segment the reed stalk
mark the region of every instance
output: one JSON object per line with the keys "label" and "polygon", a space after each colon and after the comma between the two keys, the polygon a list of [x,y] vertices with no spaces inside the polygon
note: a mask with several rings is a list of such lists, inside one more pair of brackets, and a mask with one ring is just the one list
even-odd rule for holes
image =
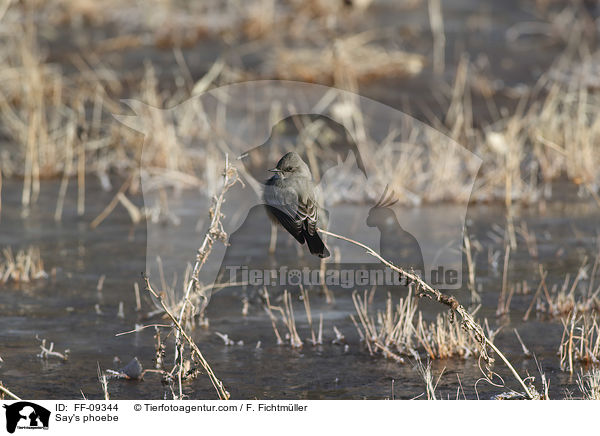
{"label": "reed stalk", "polygon": [[485,334],[483,328],[476,322],[468,311],[453,296],[447,295],[432,287],[422,280],[417,274],[407,272],[400,267],[394,265],[379,255],[376,251],[364,244],[349,238],[321,229],[317,229],[321,233],[345,241],[365,249],[368,254],[376,258],[382,263],[391,269],[399,273],[402,278],[415,285],[416,289],[416,294],[420,297],[427,297],[444,305],[450,308],[452,313],[458,313],[462,319],[461,324],[464,329],[473,333],[477,341],[480,345],[480,354],[487,366],[488,372],[491,372],[491,366],[495,360],[488,354],[487,346],[498,355],[522,387],[526,395],[530,399],[536,399],[537,397],[530,390],[513,366],[504,355]]}

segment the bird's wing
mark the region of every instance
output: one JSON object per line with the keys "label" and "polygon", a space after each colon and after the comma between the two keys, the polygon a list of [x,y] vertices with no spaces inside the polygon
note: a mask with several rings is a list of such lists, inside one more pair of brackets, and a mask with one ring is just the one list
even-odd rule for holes
{"label": "bird's wing", "polygon": [[318,218],[318,206],[310,196],[302,201],[298,201],[297,215],[301,221],[305,222],[306,230],[308,234],[312,236],[316,233],[316,230]]}
{"label": "bird's wing", "polygon": [[264,193],[264,200],[269,210],[289,233],[293,235],[300,243],[304,243],[303,228],[304,214],[298,212],[304,208],[299,207],[298,197],[295,190],[289,186],[285,188],[273,185],[266,185]]}

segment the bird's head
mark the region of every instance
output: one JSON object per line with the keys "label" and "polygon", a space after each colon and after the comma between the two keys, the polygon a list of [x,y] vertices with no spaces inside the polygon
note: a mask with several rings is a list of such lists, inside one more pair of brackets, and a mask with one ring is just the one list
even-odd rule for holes
{"label": "bird's head", "polygon": [[268,170],[279,174],[283,178],[285,178],[294,175],[307,177],[312,178],[311,172],[307,165],[302,159],[298,153],[294,152],[288,152],[280,159],[275,168]]}
{"label": "bird's head", "polygon": [[395,214],[390,207],[398,201],[395,197],[394,191],[388,192],[388,187],[387,185],[381,197],[375,205],[370,210],[366,222],[367,226],[381,228],[391,225],[393,225],[396,220]]}

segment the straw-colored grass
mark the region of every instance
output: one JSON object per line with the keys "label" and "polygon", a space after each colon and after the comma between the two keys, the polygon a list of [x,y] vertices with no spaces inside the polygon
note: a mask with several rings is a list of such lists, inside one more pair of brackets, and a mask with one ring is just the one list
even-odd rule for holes
{"label": "straw-colored grass", "polygon": [[6,387],[2,384],[2,381],[0,381],[0,400],[5,400],[7,396],[8,397],[14,400],[21,400],[21,398],[20,398],[12,392]]}
{"label": "straw-colored grass", "polygon": [[579,315],[576,312],[572,312],[567,319],[562,319],[563,327],[563,334],[559,348],[560,362],[562,371],[568,371],[572,374],[577,363],[584,365],[598,365],[600,362],[600,324],[596,315],[591,316]]}
{"label": "straw-colored grass", "polygon": [[[253,78],[288,78],[332,84],[358,92],[358,84],[367,80],[418,74],[427,66],[422,55],[394,48],[394,33],[384,29],[363,31],[352,24],[354,10],[363,10],[369,2],[346,9],[325,7],[319,2],[283,2],[272,0],[255,0],[242,9],[234,1],[182,5],[156,0],[141,10],[132,3],[111,1],[99,7],[92,2],[47,1],[40,5],[30,0],[11,4],[4,14],[3,67],[0,71],[0,126],[11,144],[0,168],[3,177],[23,177],[22,203],[26,207],[37,200],[44,177],[63,177],[54,217],[60,221],[71,177],[77,175],[78,215],[85,212],[86,175],[97,175],[106,189],[112,189],[111,170],[132,176],[140,161],[157,186],[197,187],[203,185],[213,192],[219,176],[208,170],[222,165],[222,154],[208,132],[200,132],[195,117],[174,122],[159,110],[149,112],[155,135],[146,142],[143,155],[140,136],[113,121],[109,114],[124,112],[117,99],[125,95],[157,107],[171,107],[212,86]],[[400,202],[407,204],[442,201],[483,201],[492,200],[534,202],[551,194],[550,182],[565,176],[598,203],[600,151],[595,145],[600,138],[599,107],[593,81],[598,62],[593,50],[575,52],[572,47],[587,46],[585,19],[567,7],[561,16],[548,13],[547,29],[578,29],[564,55],[534,84],[526,89],[513,112],[498,109],[494,96],[511,89],[497,90],[486,81],[485,70],[463,57],[454,70],[454,80],[446,96],[437,96],[447,107],[442,118],[431,108],[425,108],[432,126],[484,159],[472,196],[469,178],[455,175],[476,173],[476,168],[464,168],[460,156],[451,157],[442,152],[425,156],[411,142],[429,140],[418,131],[423,127],[407,126],[398,134],[374,141],[358,122],[365,114],[350,114],[348,127],[362,143],[378,146],[370,158],[373,171],[364,194],[352,193],[358,181],[346,180],[345,187],[335,186],[332,201],[364,201],[390,183],[389,174],[403,175],[390,182],[402,194]],[[219,59],[205,76],[195,83],[180,50],[208,37],[236,42],[240,25],[245,37],[261,43],[244,48],[251,52],[280,39],[261,68],[243,72],[229,59]],[[77,71],[67,74],[58,63],[48,61],[48,53],[41,47],[46,27],[69,24],[68,32],[83,32],[83,23],[93,26],[119,25],[127,21],[128,34],[94,42],[90,50],[68,54]],[[120,55],[144,46],[173,49],[172,88],[166,93],[153,65],[148,61],[141,76],[127,79],[103,57],[108,53]],[[437,73],[454,67],[444,63],[444,10],[436,0],[411,5],[428,9],[435,46],[433,68]],[[485,97],[493,121],[475,125],[472,105],[474,93]],[[185,143],[207,143],[205,155],[190,153]],[[122,196],[137,195],[135,183]],[[274,108],[287,102],[273,101]],[[512,29],[518,40],[520,29]]]}
{"label": "straw-colored grass", "polygon": [[[151,370],[161,373],[165,381],[170,384],[174,399],[184,399],[183,383],[196,377],[201,372],[200,368],[207,374],[217,394],[220,399],[229,399],[230,395],[223,383],[215,374],[198,346],[190,336],[191,330],[195,327],[197,318],[202,316],[210,295],[206,293],[212,289],[212,285],[204,287],[199,280],[199,274],[212,250],[214,243],[218,241],[226,243],[228,236],[223,227],[222,220],[223,216],[222,207],[225,200],[225,195],[231,187],[240,181],[236,170],[229,163],[226,156],[222,177],[222,183],[219,194],[214,197],[212,206],[208,212],[210,219],[210,225],[200,246],[197,251],[195,262],[193,266],[189,266],[185,276],[183,295],[178,298],[172,287],[167,287],[162,268],[162,261],[158,257],[159,269],[159,280],[153,285],[149,277],[144,274],[145,289],[152,298],[157,311],[150,315],[161,314],[172,323],[168,327],[172,330],[175,342],[174,365],[170,371],[164,369],[164,346],[157,331],[155,349],[157,370]],[[151,326],[145,326],[123,334],[130,333]],[[186,348],[189,348],[189,359],[187,357]],[[174,384],[179,392],[175,393]],[[160,326],[153,324],[155,328]]]}
{"label": "straw-colored grass", "polygon": [[[308,291],[301,287],[301,297],[310,332],[310,336],[303,340],[299,334],[293,304],[292,294],[285,289],[282,298],[283,306],[272,304],[268,289],[264,287],[261,294],[264,301],[264,308],[269,317],[278,345],[288,344],[293,348],[303,348],[305,341],[314,345],[319,345],[323,344],[323,317],[320,313],[319,322],[317,333],[313,322],[313,315]],[[333,329],[336,335],[333,343],[340,339],[341,334],[334,325]],[[282,323],[284,334],[281,334],[278,327]]]}
{"label": "straw-colored grass", "polygon": [[[357,35],[344,39],[338,39],[333,45],[323,48],[299,48],[292,50],[285,48],[276,51],[268,64],[267,69],[269,77],[276,79],[308,81],[331,85],[343,85],[344,81],[363,82],[389,77],[410,77],[419,74],[425,66],[424,56],[399,50],[386,50],[377,45],[368,42],[375,36],[370,33]],[[342,79],[341,74],[351,78],[346,77]]]}
{"label": "straw-colored grass", "polygon": [[19,250],[15,255],[10,247],[4,248],[0,258],[0,284],[4,284],[10,282],[21,283],[25,283],[48,277],[48,275],[44,269],[44,263],[41,258],[39,248],[33,246],[23,250]]}
{"label": "straw-colored grass", "polygon": [[540,277],[540,282],[524,317],[526,321],[531,311],[557,317],[566,317],[573,313],[582,314],[600,312],[600,287],[595,281],[600,263],[600,257],[596,256],[591,268],[587,256],[575,274],[566,273],[563,283],[554,283],[550,289],[547,283],[547,272],[542,265],[539,265]]}
{"label": "straw-colored grass", "polygon": [[583,371],[578,377],[577,384],[583,396],[583,399],[590,400],[600,400],[600,368],[595,368],[590,371],[584,374]]}
{"label": "straw-colored grass", "polygon": [[371,354],[381,354],[398,362],[404,363],[404,357],[413,357],[426,354],[430,359],[445,359],[455,357],[466,358],[479,356],[479,346],[477,340],[457,322],[452,322],[447,314],[438,314],[434,322],[424,321],[422,312],[417,311],[418,299],[413,295],[412,285],[408,295],[399,299],[398,303],[394,305],[391,296],[387,297],[385,310],[373,313],[366,293],[361,297],[357,292],[353,292],[353,299],[357,313],[357,317],[352,317],[360,336]]}

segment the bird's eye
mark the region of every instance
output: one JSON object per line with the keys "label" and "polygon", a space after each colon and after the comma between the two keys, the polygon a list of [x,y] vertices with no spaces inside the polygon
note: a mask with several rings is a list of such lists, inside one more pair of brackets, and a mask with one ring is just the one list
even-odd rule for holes
{"label": "bird's eye", "polygon": [[284,171],[289,172],[293,171],[292,170],[292,167],[286,167],[284,170]]}

